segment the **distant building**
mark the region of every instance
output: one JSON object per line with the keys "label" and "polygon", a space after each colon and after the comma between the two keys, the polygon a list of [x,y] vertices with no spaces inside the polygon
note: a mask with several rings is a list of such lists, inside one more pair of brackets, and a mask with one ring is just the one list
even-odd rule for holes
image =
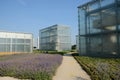
{"label": "distant building", "polygon": [[79,35],[79,46],[80,44],[79,51],[80,55],[93,55],[108,54],[120,55],[120,0],[91,0],[91,1],[82,5],[78,6],[78,15]]}
{"label": "distant building", "polygon": [[9,32],[0,31],[0,53],[4,53],[2,52],[6,53],[5,52],[20,53],[31,53],[32,51],[33,44],[32,46],[33,42],[33,38],[32,34],[24,33]]}
{"label": "distant building", "polygon": [[37,48],[38,50],[40,45],[39,44],[39,37],[37,37]]}
{"label": "distant building", "polygon": [[39,38],[40,44],[39,42],[40,46],[39,45],[40,49],[41,50],[55,50],[60,51],[67,50],[71,50],[71,41],[70,28],[68,26],[60,25],[54,25],[49,27],[48,27],[40,30],[39,34]]}

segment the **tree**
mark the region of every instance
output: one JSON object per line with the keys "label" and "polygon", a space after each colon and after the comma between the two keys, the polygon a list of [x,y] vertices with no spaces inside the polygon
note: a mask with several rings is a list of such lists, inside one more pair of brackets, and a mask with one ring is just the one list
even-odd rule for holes
{"label": "tree", "polygon": [[72,45],[71,49],[72,47],[72,50],[74,50],[76,49],[76,45]]}
{"label": "tree", "polygon": [[36,49],[38,47],[35,46],[32,48]]}

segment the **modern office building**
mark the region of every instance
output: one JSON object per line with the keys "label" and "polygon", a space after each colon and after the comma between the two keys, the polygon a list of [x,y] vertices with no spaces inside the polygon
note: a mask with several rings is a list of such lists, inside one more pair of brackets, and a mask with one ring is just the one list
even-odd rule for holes
{"label": "modern office building", "polygon": [[101,54],[109,54],[120,55],[120,0],[91,0],[91,1],[82,5],[78,6],[78,14],[79,32],[79,42],[80,48],[79,46],[80,54],[80,55],[84,55]]}
{"label": "modern office building", "polygon": [[41,50],[55,50],[60,51],[67,50],[71,50],[71,43],[70,28],[68,26],[60,25],[56,24],[56,25],[51,26],[40,30],[39,35],[40,40],[39,38],[40,44],[39,42],[40,46],[39,45],[40,49]]}
{"label": "modern office building", "polygon": [[0,53],[6,53],[4,52],[8,53],[6,52],[10,53],[8,52],[15,53],[31,53],[32,52],[33,42],[33,38],[32,34],[25,33],[21,33],[11,32],[0,31]]}

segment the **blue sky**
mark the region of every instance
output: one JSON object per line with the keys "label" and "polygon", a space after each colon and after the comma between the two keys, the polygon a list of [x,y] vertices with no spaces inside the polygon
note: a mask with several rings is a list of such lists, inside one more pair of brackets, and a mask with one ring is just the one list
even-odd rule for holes
{"label": "blue sky", "polygon": [[70,26],[71,30],[72,44],[75,44],[76,40],[75,39],[75,35],[79,34],[78,33],[78,21],[77,6],[78,6],[85,3],[89,1],[90,0],[0,0],[0,30],[4,31],[19,32],[33,33],[35,39],[38,35],[40,29],[51,26],[51,25],[58,24],[66,25]]}

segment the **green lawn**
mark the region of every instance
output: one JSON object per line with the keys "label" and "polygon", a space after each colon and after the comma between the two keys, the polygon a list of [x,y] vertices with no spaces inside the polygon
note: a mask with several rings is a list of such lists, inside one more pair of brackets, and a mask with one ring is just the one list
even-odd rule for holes
{"label": "green lawn", "polygon": [[119,59],[111,58],[95,58],[91,57],[79,56],[74,56],[74,57],[83,68],[91,77],[92,80],[120,80],[120,57]]}

